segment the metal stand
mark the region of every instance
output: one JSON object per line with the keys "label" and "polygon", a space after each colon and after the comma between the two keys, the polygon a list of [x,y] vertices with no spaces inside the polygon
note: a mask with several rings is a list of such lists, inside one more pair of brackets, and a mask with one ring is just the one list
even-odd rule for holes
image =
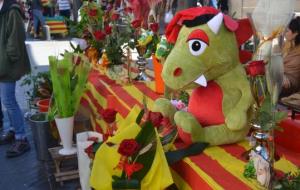
{"label": "metal stand", "polygon": [[150,81],[150,79],[145,72],[146,68],[146,64],[148,63],[146,59],[144,57],[138,56],[138,60],[136,62],[137,66],[138,64],[138,69],[139,71],[138,76],[133,80],[142,81]]}

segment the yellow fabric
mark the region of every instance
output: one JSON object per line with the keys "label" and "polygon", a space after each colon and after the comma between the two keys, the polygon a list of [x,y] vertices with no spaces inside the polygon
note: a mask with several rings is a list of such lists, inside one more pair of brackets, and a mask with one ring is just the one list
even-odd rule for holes
{"label": "yellow fabric", "polygon": [[[111,190],[112,178],[113,175],[121,176],[121,171],[118,169],[113,169],[118,165],[121,155],[117,152],[118,148],[117,144],[120,144],[123,139],[135,138],[141,129],[140,126],[135,123],[135,119],[138,113],[137,109],[133,109],[126,119],[126,120],[133,121],[129,126],[127,121],[123,121],[119,127],[118,133],[114,136],[109,138],[107,142],[110,142],[116,144],[116,146],[109,147],[106,143],[102,144],[97,152],[95,157],[91,174],[90,181],[91,186],[97,190]],[[156,152],[152,166],[147,174],[144,178],[141,183],[141,189],[146,190],[163,190],[172,184],[173,180],[170,171],[160,142],[156,132],[157,143]]]}
{"label": "yellow fabric", "polygon": [[127,119],[122,120],[117,123],[118,128],[116,132],[116,134],[123,130],[124,129],[131,125],[131,124],[136,122],[136,119],[141,110],[137,105],[135,105],[130,112],[126,118]]}

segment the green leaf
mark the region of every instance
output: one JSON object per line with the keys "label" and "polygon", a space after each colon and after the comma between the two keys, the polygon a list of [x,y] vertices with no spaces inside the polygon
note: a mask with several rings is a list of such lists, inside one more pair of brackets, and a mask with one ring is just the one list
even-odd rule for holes
{"label": "green leaf", "polygon": [[254,164],[253,160],[251,160],[245,165],[245,169],[243,175],[245,175],[243,176],[247,178],[251,178],[255,179],[256,177],[256,173],[255,175],[256,171],[254,165]]}
{"label": "green leaf", "polygon": [[[156,133],[154,128],[151,122],[146,122],[142,127],[141,125],[142,129],[141,130],[135,139],[139,144],[142,147],[144,147],[151,143],[154,143],[153,148],[145,153],[137,157],[136,162],[143,164],[143,168],[140,170],[134,173],[133,172],[132,178],[141,181],[151,168],[155,156],[156,150],[156,143],[160,143],[158,142],[156,142]],[[137,155],[136,154],[133,158],[133,160],[135,159]]]}
{"label": "green leaf", "polygon": [[114,175],[113,174],[112,178],[114,181],[118,180],[122,180],[122,178],[118,176]]}
{"label": "green leaf", "polygon": [[96,153],[97,151],[103,143],[104,142],[97,142],[99,143],[94,143],[93,146],[93,152]]}
{"label": "green leaf", "polygon": [[288,114],[288,113],[283,111],[279,111],[275,113],[275,122],[278,123],[282,121],[283,119],[287,118]]}
{"label": "green leaf", "polygon": [[73,42],[69,42],[70,45],[73,50],[75,50],[76,49],[72,43]]}
{"label": "green leaf", "polygon": [[138,115],[136,119],[136,123],[139,124],[140,124],[145,112],[145,111],[143,108]]}
{"label": "green leaf", "polygon": [[140,189],[140,181],[135,179],[131,179],[133,180],[116,180],[112,182],[112,188],[115,189]]}

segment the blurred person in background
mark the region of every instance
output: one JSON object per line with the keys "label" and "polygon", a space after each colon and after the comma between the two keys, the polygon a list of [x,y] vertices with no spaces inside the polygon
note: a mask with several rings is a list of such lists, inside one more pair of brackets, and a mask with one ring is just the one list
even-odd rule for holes
{"label": "blurred person in background", "polygon": [[43,15],[43,9],[41,0],[32,0],[32,5],[31,3],[32,9],[33,18],[34,30],[34,38],[38,38],[40,34],[40,26],[44,26],[45,25],[45,21]]}
{"label": "blurred person in background", "polygon": [[282,89],[281,96],[282,97],[288,96],[292,94],[300,91],[300,18],[299,16],[291,20],[284,35],[285,39],[283,50],[284,75],[283,85]]}
{"label": "blurred person in background", "polygon": [[13,143],[6,153],[6,157],[14,157],[19,156],[31,149],[25,133],[25,127],[22,113],[15,97],[15,89],[16,83],[21,77],[30,72],[30,65],[25,45],[25,31],[21,9],[19,5],[13,0],[0,0],[0,96],[3,106],[6,108],[11,128],[0,137],[0,145]]}
{"label": "blurred person in background", "polygon": [[65,18],[70,19],[71,13],[71,4],[70,0],[57,0],[57,5],[59,10],[59,14],[60,16],[64,16]]}

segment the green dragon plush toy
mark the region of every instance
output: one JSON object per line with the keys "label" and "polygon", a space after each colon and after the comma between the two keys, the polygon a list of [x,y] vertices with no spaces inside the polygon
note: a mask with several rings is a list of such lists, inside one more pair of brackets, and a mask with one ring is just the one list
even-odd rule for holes
{"label": "green dragon plush toy", "polygon": [[167,58],[163,68],[162,75],[164,81],[166,85],[174,90],[193,88],[190,98],[187,112],[183,111],[178,111],[171,105],[170,100],[161,98],[156,101],[153,109],[174,121],[178,129],[179,136],[187,145],[196,142],[207,142],[212,145],[216,145],[234,143],[241,140],[245,137],[249,130],[247,114],[251,107],[252,103],[252,97],[249,84],[243,67],[239,60],[239,46],[247,40],[251,35],[252,31],[248,20],[236,21],[214,9],[209,7],[199,8],[200,7],[183,10],[177,13],[166,29],[166,35],[168,42],[174,44],[174,47]]}

